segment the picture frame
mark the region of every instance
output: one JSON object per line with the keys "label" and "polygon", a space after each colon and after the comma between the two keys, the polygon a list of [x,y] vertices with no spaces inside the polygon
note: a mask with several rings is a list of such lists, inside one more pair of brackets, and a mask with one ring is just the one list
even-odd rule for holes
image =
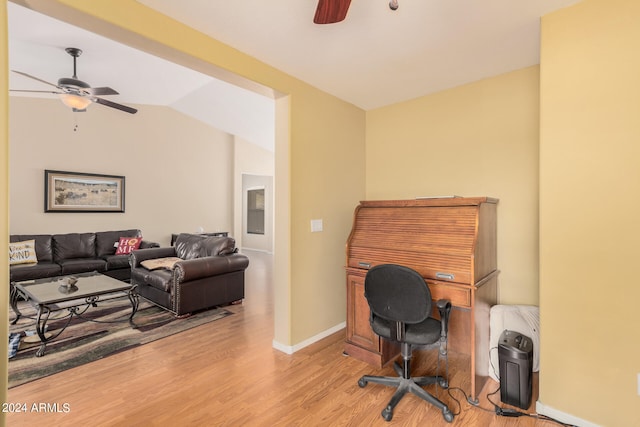
{"label": "picture frame", "polygon": [[45,212],[116,212],[123,213],[125,209],[125,177],[123,176],[51,170],[45,170],[44,177],[45,181],[44,202]]}

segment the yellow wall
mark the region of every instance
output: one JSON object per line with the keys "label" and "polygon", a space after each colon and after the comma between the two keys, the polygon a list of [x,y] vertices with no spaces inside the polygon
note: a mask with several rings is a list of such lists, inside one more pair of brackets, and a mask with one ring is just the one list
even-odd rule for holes
{"label": "yellow wall", "polygon": [[499,198],[498,213],[498,240],[499,302],[505,304],[538,304],[538,152],[539,68],[535,66],[394,105],[367,112],[366,191],[368,199],[398,199],[440,195],[487,196]]}
{"label": "yellow wall", "polygon": [[[588,0],[543,18],[541,67],[532,67],[366,113],[141,6],[133,0],[60,0],[34,3],[72,21],[139,45],[143,42],[129,32],[139,32],[150,49],[170,45],[203,63],[219,66],[289,95],[276,100],[278,116],[276,164],[276,249],[276,340],[288,346],[296,344],[344,320],[344,243],[351,226],[351,213],[360,198],[406,198],[429,195],[498,196],[500,303],[541,304],[541,342],[540,403],[545,407],[605,426],[640,425],[636,378],[640,368],[640,338],[636,306],[640,296],[635,266],[639,258],[640,227],[635,225],[640,213],[640,54],[640,3],[634,0]],[[7,240],[6,173],[1,175],[0,236]],[[309,219],[323,218],[325,232],[311,234]],[[0,138],[0,161],[6,165],[6,131]],[[72,13],[76,9],[101,17],[95,21]],[[6,94],[0,114],[6,130]],[[6,89],[6,66],[0,70],[1,84]],[[6,44],[0,47],[0,58],[6,63]],[[7,32],[3,18],[0,30]],[[177,54],[165,48],[168,57]],[[0,269],[6,278],[6,263]]]}
{"label": "yellow wall", "polygon": [[633,0],[586,0],[574,6],[544,17],[542,23],[541,76],[540,219],[541,368],[540,377],[540,400],[544,405],[601,425],[612,426],[640,425],[640,415],[636,376],[640,369],[640,334],[638,310],[640,290],[637,268],[640,256],[640,2]]}
{"label": "yellow wall", "polygon": [[[291,271],[292,343],[298,343],[320,332],[312,324],[317,323],[334,326],[346,320],[346,308],[345,243],[351,229],[353,209],[364,196],[364,112],[344,102],[339,103],[327,94],[311,97],[292,97],[292,137],[299,136],[291,146],[291,183],[292,219],[291,228],[292,244]],[[324,231],[319,233],[310,233],[310,219],[322,219]]]}
{"label": "yellow wall", "polygon": [[[0,92],[2,96],[0,100],[0,219],[0,283],[8,283],[8,225],[9,221],[8,192],[9,185],[8,178],[9,174],[8,113],[8,54],[6,42],[0,45]],[[8,321],[9,291],[8,286],[2,286],[0,290],[0,337],[8,337]],[[0,360],[0,402],[7,402],[7,359],[3,357]],[[0,40],[7,40],[7,28],[6,1],[1,1],[0,6]],[[0,355],[8,354],[8,339],[0,339]],[[0,426],[5,426],[5,414],[0,412]]]}

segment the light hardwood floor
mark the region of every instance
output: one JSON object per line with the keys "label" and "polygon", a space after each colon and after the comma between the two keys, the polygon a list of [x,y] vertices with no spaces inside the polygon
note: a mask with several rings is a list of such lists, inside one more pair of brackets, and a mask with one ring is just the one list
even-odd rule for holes
{"label": "light hardwood floor", "polygon": [[[263,253],[246,251],[252,261],[246,273],[246,298],[242,304],[230,306],[233,315],[218,321],[9,390],[9,402],[68,404],[69,412],[7,414],[7,426],[33,426],[39,423],[60,426],[410,426],[418,425],[447,426],[439,411],[414,396],[406,395],[396,408],[392,422],[385,422],[379,414],[393,393],[390,388],[373,384],[361,389],[356,383],[362,374],[393,375],[391,366],[380,370],[342,354],[343,331],[332,335],[292,355],[287,355],[272,348],[273,330],[272,257]],[[456,416],[452,425],[467,426],[492,426],[551,427],[559,424],[528,417],[513,418],[497,417],[485,395],[497,389],[497,383],[489,380],[478,405],[488,411],[469,405],[460,391],[453,390],[451,394],[461,401],[461,407],[443,390],[439,389],[439,398],[449,404]],[[451,353],[450,358],[450,385],[467,389],[464,356]],[[426,374],[434,370],[435,352],[422,352],[414,358],[414,370]],[[537,399],[535,383],[532,403]],[[491,398],[499,403],[499,393]],[[433,393],[435,385],[426,388]],[[534,402],[528,412],[533,412]]]}

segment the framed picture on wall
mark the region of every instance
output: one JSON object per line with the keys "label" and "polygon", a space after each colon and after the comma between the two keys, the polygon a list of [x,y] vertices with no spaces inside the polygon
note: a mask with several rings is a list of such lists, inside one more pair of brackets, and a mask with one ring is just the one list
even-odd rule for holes
{"label": "framed picture on wall", "polygon": [[45,170],[45,212],[124,212],[125,200],[125,176],[120,176],[50,170]]}

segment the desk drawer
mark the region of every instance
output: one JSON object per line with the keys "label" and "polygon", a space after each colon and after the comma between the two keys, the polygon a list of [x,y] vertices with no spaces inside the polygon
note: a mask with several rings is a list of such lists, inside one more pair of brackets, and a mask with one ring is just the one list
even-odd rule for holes
{"label": "desk drawer", "polygon": [[428,282],[433,301],[444,298],[450,300],[453,306],[460,307],[471,307],[471,293],[470,289],[461,287],[451,284],[445,284],[430,282]]}

